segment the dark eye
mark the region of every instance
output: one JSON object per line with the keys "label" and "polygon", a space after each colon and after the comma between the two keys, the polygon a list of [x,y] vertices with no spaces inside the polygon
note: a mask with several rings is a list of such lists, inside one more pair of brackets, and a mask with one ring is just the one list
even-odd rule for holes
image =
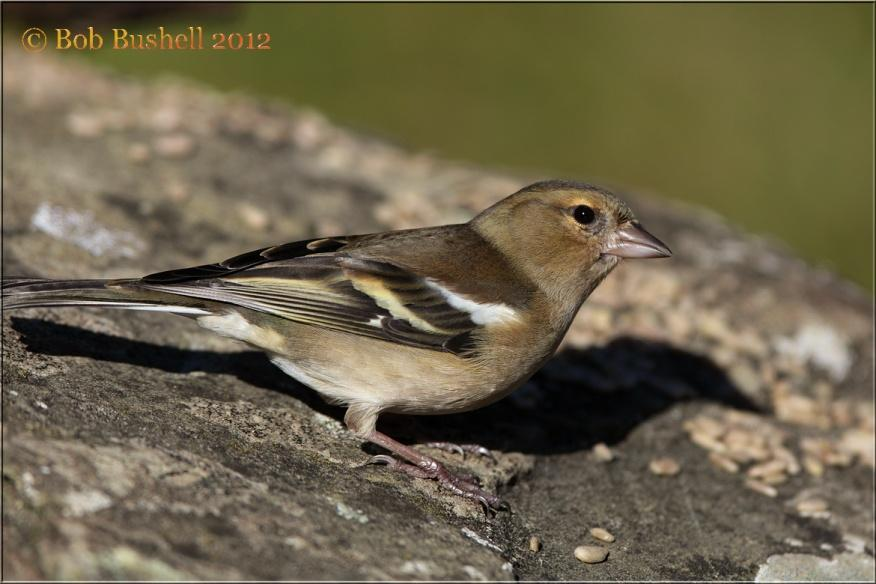
{"label": "dark eye", "polygon": [[581,205],[574,208],[573,213],[574,220],[583,225],[591,224],[596,219],[596,213],[592,208],[586,205]]}

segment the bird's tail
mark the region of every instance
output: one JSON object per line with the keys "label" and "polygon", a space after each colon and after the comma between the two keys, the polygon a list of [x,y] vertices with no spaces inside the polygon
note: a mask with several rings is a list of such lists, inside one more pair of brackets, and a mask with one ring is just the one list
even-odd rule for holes
{"label": "bird's tail", "polygon": [[69,306],[86,307],[93,306],[123,309],[161,311],[189,315],[206,315],[211,313],[191,299],[174,294],[140,289],[136,286],[137,280],[59,280],[37,279],[4,279],[0,285],[2,292],[2,310],[39,307],[65,307]]}

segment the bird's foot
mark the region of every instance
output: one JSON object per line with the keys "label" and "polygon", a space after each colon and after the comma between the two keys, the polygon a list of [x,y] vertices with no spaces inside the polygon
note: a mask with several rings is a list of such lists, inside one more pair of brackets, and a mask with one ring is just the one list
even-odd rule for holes
{"label": "bird's foot", "polygon": [[474,454],[489,459],[496,463],[496,458],[490,450],[478,444],[459,444],[442,441],[428,442],[421,445],[425,447],[461,454],[464,458],[466,454]]}
{"label": "bird's foot", "polygon": [[404,473],[415,478],[436,480],[440,485],[457,495],[478,501],[488,515],[500,510],[507,510],[511,507],[498,497],[481,488],[479,479],[471,475],[454,475],[438,462],[425,457],[423,463],[416,465],[402,462],[389,455],[376,455],[369,460],[367,464],[383,464],[395,471]]}

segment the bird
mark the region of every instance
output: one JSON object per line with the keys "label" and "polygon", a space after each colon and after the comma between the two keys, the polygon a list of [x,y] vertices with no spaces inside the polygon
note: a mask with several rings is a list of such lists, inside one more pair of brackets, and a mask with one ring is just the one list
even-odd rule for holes
{"label": "bird", "polygon": [[[420,479],[432,479],[454,494],[479,502],[488,512],[508,507],[498,496],[483,489],[476,478],[457,475],[433,458],[377,430],[377,418],[384,413],[432,415],[466,412],[494,403],[525,383],[555,352],[583,302],[624,258],[662,258],[672,256],[667,246],[643,228],[627,204],[605,187],[565,180],[547,180],[528,185],[487,208],[466,223],[357,235],[322,237],[262,248],[215,263],[154,273],[141,278],[69,280],[9,279],[2,283],[3,309],[76,306],[159,311],[193,318],[201,327],[259,348],[285,373],[314,390],[330,403],[345,407],[344,424],[354,435],[389,452],[367,460]],[[460,452],[490,453],[481,446],[434,442],[425,445]]]}

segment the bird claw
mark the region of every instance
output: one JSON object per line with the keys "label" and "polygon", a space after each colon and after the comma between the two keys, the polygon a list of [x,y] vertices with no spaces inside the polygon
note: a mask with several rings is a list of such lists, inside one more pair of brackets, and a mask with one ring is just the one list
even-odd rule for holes
{"label": "bird claw", "polygon": [[467,452],[472,453],[477,455],[488,459],[495,463],[497,460],[495,456],[492,451],[482,446],[475,444],[466,444],[460,446]]}
{"label": "bird claw", "polygon": [[464,457],[467,454],[474,454],[489,459],[493,462],[497,462],[495,455],[489,449],[477,444],[459,444],[448,442],[426,442],[423,446],[455,453],[459,454]]}
{"label": "bird claw", "polygon": [[402,462],[389,455],[377,455],[370,458],[363,466],[373,464],[383,464],[393,470],[418,478],[435,480],[442,486],[457,495],[478,501],[484,508],[486,515],[490,516],[499,511],[510,510],[509,505],[498,497],[482,489],[479,478],[471,475],[461,476],[454,475],[443,466],[436,462],[428,468]]}
{"label": "bird claw", "polygon": [[490,516],[497,511],[509,508],[507,503],[503,501],[498,497],[484,490],[480,487],[479,480],[476,482],[452,474],[443,467],[440,467],[435,477],[441,485],[458,495],[478,501],[483,507],[487,516]]}
{"label": "bird claw", "polygon": [[367,466],[376,464],[381,465],[393,466],[401,463],[392,457],[388,455],[381,455],[383,454],[373,456],[360,466]]}
{"label": "bird claw", "polygon": [[461,455],[464,459],[465,451],[461,445],[453,443],[447,442],[429,442],[424,444],[425,447],[430,448],[441,450]]}

